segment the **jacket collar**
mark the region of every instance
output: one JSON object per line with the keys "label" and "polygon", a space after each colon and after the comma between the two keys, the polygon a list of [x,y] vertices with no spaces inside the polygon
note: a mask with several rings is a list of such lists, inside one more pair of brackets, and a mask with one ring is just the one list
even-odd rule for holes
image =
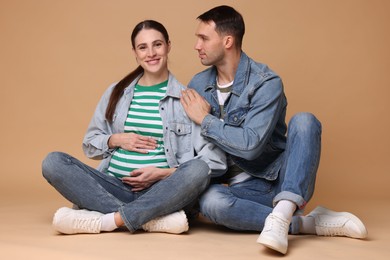
{"label": "jacket collar", "polygon": [[[231,92],[236,95],[240,96],[244,89],[246,85],[249,78],[250,66],[250,60],[246,53],[242,51],[241,54],[239,63],[234,79],[233,87]],[[214,89],[216,84],[217,70],[215,66],[214,66],[210,68],[210,72],[208,79],[209,81],[205,87],[205,91],[210,91],[208,90]]]}
{"label": "jacket collar", "polygon": [[[183,89],[182,85],[180,84],[171,72],[169,72],[168,83],[167,85],[166,96],[172,96],[170,97],[180,98],[181,94],[181,90]],[[130,94],[133,90],[138,81],[142,75],[142,74],[138,76],[137,77],[137,78],[131,82],[129,86],[125,88],[124,93],[124,95],[126,95]]]}

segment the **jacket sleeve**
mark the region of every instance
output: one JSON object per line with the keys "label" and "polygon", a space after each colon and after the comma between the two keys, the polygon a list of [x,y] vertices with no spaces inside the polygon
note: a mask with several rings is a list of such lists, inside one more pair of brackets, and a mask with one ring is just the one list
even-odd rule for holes
{"label": "jacket sleeve", "polygon": [[265,82],[261,86],[247,86],[253,88],[253,95],[249,97],[246,104],[242,107],[238,107],[235,111],[231,111],[224,122],[210,114],[206,116],[201,125],[201,131],[202,135],[211,140],[226,152],[235,156],[243,158],[247,160],[252,160],[258,157],[265,149],[278,121],[280,118],[286,106],[282,83],[279,78],[274,78]]}
{"label": "jacket sleeve", "polygon": [[213,143],[208,141],[203,137],[202,137],[200,133],[201,129],[199,125],[192,123],[192,129],[193,127],[192,136],[192,140],[196,154],[195,158],[200,159],[206,162],[209,166],[211,170],[211,177],[215,177],[223,175],[227,170],[226,154],[219,148]]}
{"label": "jacket sleeve", "polygon": [[114,151],[108,147],[108,141],[109,137],[113,134],[111,126],[109,122],[105,118],[105,113],[112,90],[115,84],[112,84],[105,92],[101,98],[96,108],[92,118],[90,122],[85,135],[83,141],[82,147],[85,154],[88,158],[99,160],[103,159],[109,156]]}

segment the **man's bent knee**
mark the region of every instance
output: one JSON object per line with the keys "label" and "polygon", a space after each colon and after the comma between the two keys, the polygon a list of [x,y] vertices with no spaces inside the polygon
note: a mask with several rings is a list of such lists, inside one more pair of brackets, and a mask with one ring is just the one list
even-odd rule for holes
{"label": "man's bent knee", "polygon": [[289,128],[294,128],[294,130],[303,131],[311,130],[315,130],[315,129],[320,132],[321,132],[322,128],[321,123],[312,113],[306,112],[302,112],[294,115],[291,119],[289,124]]}

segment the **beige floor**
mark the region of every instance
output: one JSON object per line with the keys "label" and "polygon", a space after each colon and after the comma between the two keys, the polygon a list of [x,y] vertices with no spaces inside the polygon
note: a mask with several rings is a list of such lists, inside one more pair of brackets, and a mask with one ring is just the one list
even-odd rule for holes
{"label": "beige floor", "polygon": [[[1,259],[137,259],[259,259],[273,259],[283,257],[266,249],[255,242],[259,234],[251,232],[247,233],[230,231],[201,220],[193,224],[188,234],[180,235],[175,235],[140,232],[132,235],[127,232],[117,232],[94,235],[74,235],[70,236],[58,235],[51,229],[51,220],[53,213],[57,208],[67,204],[64,200],[56,198],[52,199],[47,198],[43,200],[31,199],[24,202],[1,201],[0,214],[0,251]],[[348,209],[358,215],[365,223],[369,232],[369,238],[363,241],[354,239],[308,236],[289,236],[289,252],[285,257],[289,259],[390,259],[390,227],[389,223],[390,205],[388,201],[376,202],[353,202],[343,203]]]}

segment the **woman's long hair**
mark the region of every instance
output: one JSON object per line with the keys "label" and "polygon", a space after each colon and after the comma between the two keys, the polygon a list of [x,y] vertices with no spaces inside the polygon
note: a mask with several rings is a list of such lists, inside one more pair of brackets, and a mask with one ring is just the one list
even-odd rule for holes
{"label": "woman's long hair", "polygon": [[[116,84],[111,94],[106,110],[105,116],[107,121],[112,122],[116,107],[119,100],[123,94],[125,88],[136,78],[144,72],[143,68],[139,65],[136,69],[131,72]],[[136,25],[131,35],[131,43],[134,50],[135,48],[135,39],[139,32],[143,29],[153,29],[158,31],[162,34],[164,38],[167,43],[169,42],[169,36],[167,31],[165,27],[160,23],[156,21],[152,20],[145,20]]]}

